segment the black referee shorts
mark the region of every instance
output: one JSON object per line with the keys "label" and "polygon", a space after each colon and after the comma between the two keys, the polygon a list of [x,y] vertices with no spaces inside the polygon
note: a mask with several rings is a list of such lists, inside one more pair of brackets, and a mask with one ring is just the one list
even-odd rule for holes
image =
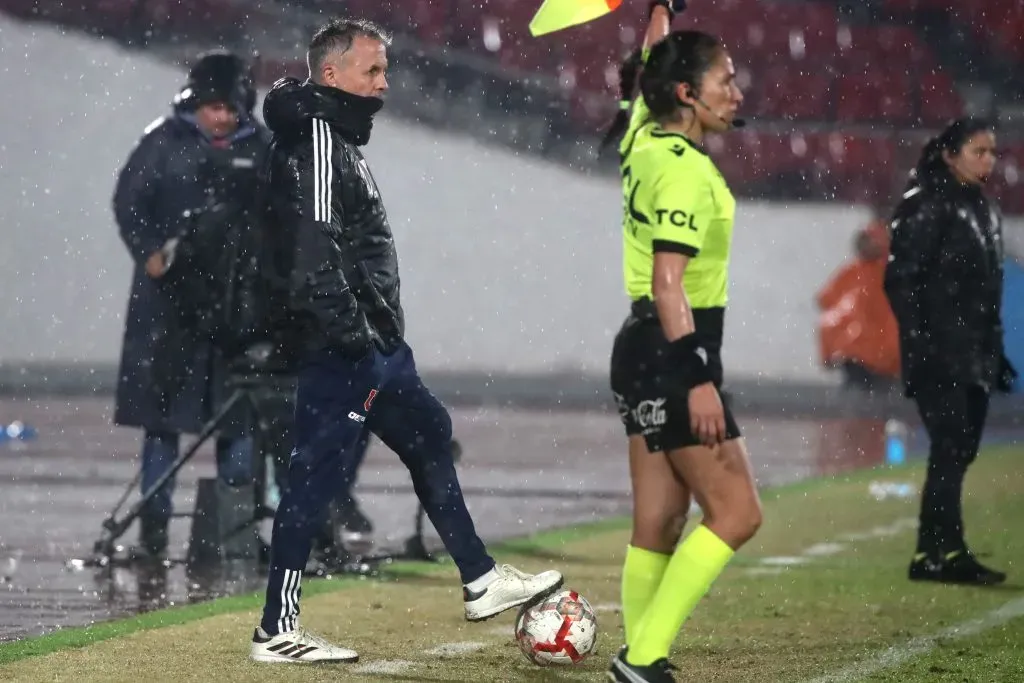
{"label": "black referee shorts", "polygon": [[[611,388],[627,435],[643,434],[649,451],[667,451],[701,445],[700,440],[691,431],[688,398],[691,387],[675,368],[667,363],[669,347],[656,317],[634,304],[634,313],[627,318],[614,340],[611,362]],[[719,344],[708,344],[708,363],[712,370],[716,388],[720,388],[723,376]],[[741,433],[728,403],[723,399],[726,434],[726,440],[739,438]],[[724,311],[707,314],[694,310],[699,335],[701,328],[699,316],[705,319],[705,326],[715,324],[706,318],[717,316],[721,322]]]}

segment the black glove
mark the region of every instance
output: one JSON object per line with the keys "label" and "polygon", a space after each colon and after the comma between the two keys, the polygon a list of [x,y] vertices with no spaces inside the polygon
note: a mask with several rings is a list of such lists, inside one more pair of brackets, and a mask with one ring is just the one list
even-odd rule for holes
{"label": "black glove", "polygon": [[653,0],[650,5],[649,11],[649,15],[652,13],[655,7],[660,6],[666,8],[673,18],[686,10],[687,6],[687,0]]}
{"label": "black glove", "polygon": [[1000,368],[996,385],[998,390],[1003,393],[1011,393],[1014,384],[1019,374],[1004,353],[1001,357]]}

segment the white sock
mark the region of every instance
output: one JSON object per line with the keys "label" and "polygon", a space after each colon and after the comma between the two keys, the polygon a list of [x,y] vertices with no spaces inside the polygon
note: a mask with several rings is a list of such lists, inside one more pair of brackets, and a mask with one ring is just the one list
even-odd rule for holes
{"label": "white sock", "polygon": [[495,567],[480,577],[464,585],[471,591],[476,592],[484,588],[499,577],[496,567]]}

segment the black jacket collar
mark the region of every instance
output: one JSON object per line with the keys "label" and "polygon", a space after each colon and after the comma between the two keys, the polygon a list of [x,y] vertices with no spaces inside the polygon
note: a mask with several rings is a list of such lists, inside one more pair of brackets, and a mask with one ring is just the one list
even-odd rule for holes
{"label": "black jacket collar", "polygon": [[291,136],[309,129],[309,121],[314,118],[324,120],[347,141],[356,145],[364,145],[369,141],[374,115],[383,107],[383,99],[375,97],[362,97],[334,88],[315,84],[310,81],[301,82],[295,78],[282,78],[276,82],[264,100],[263,113],[268,128],[278,135]]}

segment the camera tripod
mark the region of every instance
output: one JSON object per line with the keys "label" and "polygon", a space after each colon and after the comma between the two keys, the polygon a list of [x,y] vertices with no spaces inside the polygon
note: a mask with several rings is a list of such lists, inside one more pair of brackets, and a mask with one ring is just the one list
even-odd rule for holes
{"label": "camera tripod", "polygon": [[[82,566],[104,568],[133,565],[133,557],[117,554],[125,547],[117,543],[164,485],[184,467],[206,442],[233,419],[235,411],[244,409],[252,440],[255,462],[253,519],[243,524],[243,528],[254,522],[273,517],[276,511],[266,504],[266,455],[274,450],[267,447],[272,443],[275,421],[268,408],[274,403],[291,402],[294,391],[295,375],[256,373],[232,374],[228,382],[231,395],[203,427],[196,439],[119,519],[118,514],[141,479],[141,470],[130,483],[102,525],[101,536],[94,542],[92,555],[81,562]],[[426,549],[423,538],[425,510],[418,501],[413,535],[408,538],[401,552],[356,554],[340,549],[330,563],[313,571],[314,576],[325,573],[366,575],[375,573],[378,565],[398,560],[436,561],[435,557]],[[462,449],[454,442],[453,455],[457,460]],[[168,560],[164,563],[183,563],[183,560]],[[172,516],[194,516],[186,513]]]}

